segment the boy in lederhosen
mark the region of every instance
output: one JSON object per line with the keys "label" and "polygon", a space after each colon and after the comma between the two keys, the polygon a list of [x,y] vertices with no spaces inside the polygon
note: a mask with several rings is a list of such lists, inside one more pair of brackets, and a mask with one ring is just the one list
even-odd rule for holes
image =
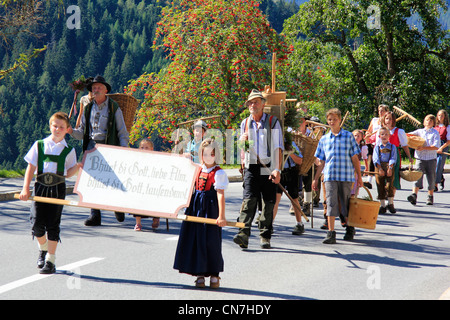
{"label": "boy in lederhosen", "polygon": [[[35,173],[37,174],[33,192],[35,196],[61,199],[65,199],[66,191],[65,177],[71,177],[76,173],[79,167],[77,163],[76,153],[74,148],[68,146],[64,138],[68,131],[70,124],[67,114],[60,112],[53,114],[49,121],[51,135],[43,140],[36,141],[32,147],[24,158],[28,164],[25,175],[23,188],[20,194],[20,200],[27,201],[30,196],[30,184]],[[57,244],[60,239],[60,222],[63,205],[52,204],[40,202],[33,202],[31,206],[30,220],[32,227],[32,235],[37,238],[40,252],[37,263],[41,274],[50,274],[56,272],[55,263],[55,255]]]}
{"label": "boy in lederhosen", "polygon": [[[373,163],[375,167],[377,188],[378,192],[378,198],[380,201],[380,206],[379,213],[382,214],[386,213],[387,209],[392,213],[396,212],[394,208],[394,197],[395,193],[394,184],[394,167],[397,161],[397,153],[394,145],[389,142],[390,134],[389,128],[381,127],[378,133],[379,134],[380,142],[374,146],[373,155]],[[386,207],[386,198],[388,200],[388,204]]]}

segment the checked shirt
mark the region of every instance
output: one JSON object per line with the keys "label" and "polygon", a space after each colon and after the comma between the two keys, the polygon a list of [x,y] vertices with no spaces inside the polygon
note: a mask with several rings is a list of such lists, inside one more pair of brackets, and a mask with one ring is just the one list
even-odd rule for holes
{"label": "checked shirt", "polygon": [[355,180],[354,169],[351,159],[351,157],[360,153],[360,149],[351,133],[345,130],[341,129],[337,136],[330,132],[322,137],[319,142],[314,156],[326,163],[323,171],[324,177],[324,181],[347,181],[352,182]]}

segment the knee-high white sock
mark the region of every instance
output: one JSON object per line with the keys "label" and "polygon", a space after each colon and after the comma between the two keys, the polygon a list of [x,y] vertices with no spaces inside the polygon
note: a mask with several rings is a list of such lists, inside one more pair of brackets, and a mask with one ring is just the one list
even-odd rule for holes
{"label": "knee-high white sock", "polygon": [[38,241],[38,246],[40,251],[48,251],[48,242],[47,240],[44,244],[40,244]]}
{"label": "knee-high white sock", "polygon": [[55,254],[51,254],[47,252],[45,260],[50,262],[54,264],[55,264],[55,260],[56,258]]}
{"label": "knee-high white sock", "polygon": [[312,192],[307,192],[303,193],[305,194],[304,202],[311,203],[312,199]]}

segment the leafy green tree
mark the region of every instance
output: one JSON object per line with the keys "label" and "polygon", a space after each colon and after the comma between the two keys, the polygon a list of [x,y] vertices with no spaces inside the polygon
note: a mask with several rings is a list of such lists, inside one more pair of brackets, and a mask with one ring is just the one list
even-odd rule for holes
{"label": "leafy green tree", "polygon": [[[324,75],[332,98],[328,100],[329,104],[339,107],[344,111],[349,110],[355,119],[370,119],[379,103],[400,106],[420,119],[426,114],[448,106],[450,93],[449,76],[450,72],[450,42],[449,31],[443,28],[439,21],[440,12],[447,12],[447,3],[443,0],[418,1],[408,0],[370,1],[330,0],[311,0],[301,6],[299,12],[284,23],[284,34],[294,46],[294,53],[290,57],[290,67],[295,66],[302,74],[306,74],[305,63],[309,68],[311,73],[316,73],[319,66]],[[419,16],[422,23],[421,29],[407,24],[412,15]],[[286,86],[299,85],[291,81],[286,77]],[[379,16],[375,16],[373,9],[379,10]],[[359,127],[364,123],[358,122]]]}
{"label": "leafy green tree", "polygon": [[270,83],[271,52],[276,52],[279,65],[286,60],[289,50],[282,37],[275,32],[260,9],[258,2],[249,0],[201,0],[187,1],[174,1],[172,6],[165,7],[162,12],[162,18],[158,25],[154,48],[165,48],[171,63],[157,74],[144,74],[128,86],[127,92],[132,93],[145,91],[144,99],[131,136],[132,142],[144,134],[150,135],[158,131],[163,138],[170,139],[172,131],[176,128],[178,123],[198,117],[212,115],[222,115],[221,119],[216,120],[215,126],[223,128],[236,127],[240,120],[239,115],[244,108],[243,103],[250,90],[254,88],[263,89],[264,85]]}

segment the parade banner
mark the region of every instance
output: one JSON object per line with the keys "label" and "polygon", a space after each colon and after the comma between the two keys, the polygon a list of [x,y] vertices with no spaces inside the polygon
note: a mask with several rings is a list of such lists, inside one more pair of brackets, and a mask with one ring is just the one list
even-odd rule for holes
{"label": "parade banner", "polygon": [[175,218],[179,210],[189,205],[194,186],[194,182],[200,167],[185,157],[173,154],[97,144],[95,148],[86,152],[83,159],[83,167],[80,169],[74,191],[80,198],[78,202],[79,206],[150,216],[155,216],[169,218]]}
{"label": "parade banner", "polygon": [[[85,152],[74,189],[74,193],[79,194],[79,201],[33,196],[27,200],[55,204],[82,207],[173,219],[197,223],[216,224],[216,219],[185,215],[181,209],[189,206],[195,183],[195,179],[202,168],[184,156],[174,154],[119,147],[97,144],[95,148]],[[227,221],[226,225],[231,227],[244,228],[244,223]],[[14,198],[19,199],[19,194],[15,194]]]}

